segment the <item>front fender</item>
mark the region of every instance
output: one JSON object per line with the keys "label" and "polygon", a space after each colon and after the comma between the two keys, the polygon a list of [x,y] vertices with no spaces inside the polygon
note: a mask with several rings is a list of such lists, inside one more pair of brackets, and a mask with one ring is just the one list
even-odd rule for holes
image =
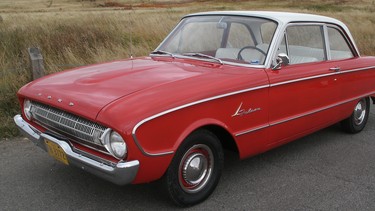
{"label": "front fender", "polygon": [[174,146],[173,147],[176,151],[181,144],[186,138],[188,136],[193,132],[198,129],[206,126],[210,126],[214,125],[223,128],[228,131],[231,131],[229,127],[227,125],[220,121],[212,118],[203,118],[205,119],[200,119],[194,122],[187,127],[181,134],[178,138]]}
{"label": "front fender", "polygon": [[[230,129],[224,124],[218,120],[209,118],[205,118],[194,121],[190,124],[186,125],[184,128],[176,127],[176,130],[168,130],[171,123],[169,121],[164,124],[164,130],[158,131],[152,130],[154,126],[160,125],[158,121],[166,121],[166,119],[159,117],[161,119],[155,119],[144,125],[143,125],[136,131],[138,135],[134,136],[143,141],[137,144],[142,153],[137,156],[141,164],[138,174],[133,184],[152,181],[162,177],[167,169],[177,149],[187,136],[199,128],[210,125],[219,126],[228,130]],[[162,147],[155,148],[154,150],[150,149],[152,144],[147,144],[145,141],[155,142],[154,148],[157,145],[168,147],[161,151]],[[165,137],[161,140],[167,140],[162,142],[156,141],[161,137],[154,137],[153,135]],[[160,130],[163,127],[159,127]]]}

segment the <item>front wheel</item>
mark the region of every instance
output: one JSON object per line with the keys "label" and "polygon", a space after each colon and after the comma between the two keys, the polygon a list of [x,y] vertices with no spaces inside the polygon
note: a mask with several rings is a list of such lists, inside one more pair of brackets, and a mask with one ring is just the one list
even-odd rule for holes
{"label": "front wheel", "polygon": [[221,174],[224,159],[222,147],[217,137],[212,133],[206,130],[200,130],[193,133],[185,139],[177,151],[165,175],[165,183],[167,191],[171,199],[179,206],[190,206],[198,203],[204,200],[213,192],[219,181]]}
{"label": "front wheel", "polygon": [[352,114],[350,117],[342,121],[341,124],[345,131],[349,133],[357,133],[363,130],[367,122],[369,116],[370,108],[370,102],[369,98],[362,98],[356,105]]}

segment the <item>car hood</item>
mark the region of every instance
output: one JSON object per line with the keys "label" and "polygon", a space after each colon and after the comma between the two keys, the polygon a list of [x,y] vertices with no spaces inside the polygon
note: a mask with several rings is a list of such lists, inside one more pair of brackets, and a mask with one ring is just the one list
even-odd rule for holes
{"label": "car hood", "polygon": [[185,63],[176,63],[164,61],[156,61],[149,58],[141,58],[133,60],[118,61],[79,68],[50,75],[29,83],[19,91],[19,95],[66,110],[84,117],[94,120],[102,108],[108,104],[118,99],[135,93],[141,90],[150,89],[163,84],[169,83],[203,74],[202,70],[196,72],[197,68],[188,68],[193,65]]}

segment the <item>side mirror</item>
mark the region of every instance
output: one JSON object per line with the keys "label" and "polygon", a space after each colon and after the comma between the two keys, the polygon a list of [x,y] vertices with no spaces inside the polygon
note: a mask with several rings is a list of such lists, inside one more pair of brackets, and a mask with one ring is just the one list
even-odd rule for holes
{"label": "side mirror", "polygon": [[276,59],[277,64],[271,69],[274,70],[280,70],[282,66],[285,66],[289,64],[290,62],[290,60],[288,56],[284,53],[280,53],[280,55],[279,53]]}

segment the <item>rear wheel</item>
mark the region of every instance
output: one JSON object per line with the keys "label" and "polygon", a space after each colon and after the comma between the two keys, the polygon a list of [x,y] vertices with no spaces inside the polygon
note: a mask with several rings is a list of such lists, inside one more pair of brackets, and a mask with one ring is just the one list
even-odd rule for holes
{"label": "rear wheel", "polygon": [[165,184],[169,195],[176,204],[182,206],[190,206],[198,203],[204,200],[213,192],[219,181],[223,165],[223,151],[219,140],[214,134],[206,130],[200,130],[193,133],[185,139],[177,151],[165,175]]}
{"label": "rear wheel", "polygon": [[369,98],[362,98],[356,105],[352,114],[350,117],[342,121],[341,124],[345,131],[349,133],[357,133],[363,130],[367,122],[369,116],[370,106],[370,102]]}

